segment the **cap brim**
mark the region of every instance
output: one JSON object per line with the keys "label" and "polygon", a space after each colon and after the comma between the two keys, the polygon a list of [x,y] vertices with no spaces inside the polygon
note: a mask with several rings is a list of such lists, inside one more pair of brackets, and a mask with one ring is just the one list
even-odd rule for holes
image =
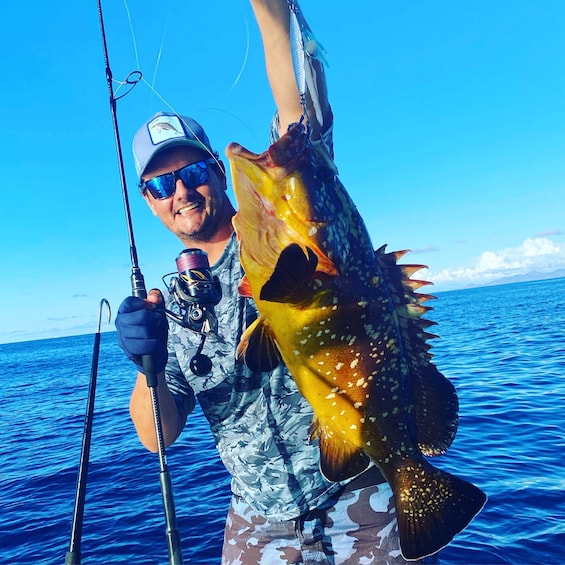
{"label": "cap brim", "polygon": [[150,163],[156,156],[165,150],[175,146],[184,146],[193,147],[202,151],[208,154],[211,154],[211,150],[205,145],[195,140],[191,140],[184,138],[174,138],[170,140],[162,143],[156,147],[154,152],[152,152],[140,168],[139,177],[141,179]]}

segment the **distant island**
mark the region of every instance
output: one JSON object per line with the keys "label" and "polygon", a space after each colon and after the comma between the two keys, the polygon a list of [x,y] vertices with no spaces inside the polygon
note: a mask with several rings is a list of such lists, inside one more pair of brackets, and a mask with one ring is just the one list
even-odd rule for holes
{"label": "distant island", "polygon": [[531,282],[554,279],[565,278],[565,268],[561,268],[551,272],[545,272],[531,271],[526,273],[503,277],[488,282],[466,283],[457,284],[441,282],[434,286],[433,295],[445,292],[460,290],[475,289],[483,287],[497,286],[502,285],[525,282]]}
{"label": "distant island", "polygon": [[522,282],[526,282],[551,279],[565,277],[565,268],[550,272],[539,272],[533,271],[523,274],[519,274],[501,278],[479,286],[491,286]]}

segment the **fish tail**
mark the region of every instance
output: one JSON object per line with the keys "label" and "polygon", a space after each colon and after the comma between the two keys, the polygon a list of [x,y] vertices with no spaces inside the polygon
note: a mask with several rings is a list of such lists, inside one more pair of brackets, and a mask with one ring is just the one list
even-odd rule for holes
{"label": "fish tail", "polygon": [[463,530],[481,510],[486,503],[487,497],[480,489],[470,483],[451,474],[436,468],[425,460],[404,461],[396,470],[395,479],[392,485],[394,490],[401,549],[404,559],[415,560],[434,554],[451,542],[454,536]]}

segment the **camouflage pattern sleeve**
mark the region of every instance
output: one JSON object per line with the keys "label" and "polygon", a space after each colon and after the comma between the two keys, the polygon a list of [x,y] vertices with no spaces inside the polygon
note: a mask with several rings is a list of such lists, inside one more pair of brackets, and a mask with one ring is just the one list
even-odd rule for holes
{"label": "camouflage pattern sleeve", "polygon": [[[184,427],[189,414],[194,410],[196,402],[194,391],[190,386],[184,376],[177,359],[175,349],[169,340],[168,347],[168,359],[165,371],[165,378],[169,389],[175,401],[179,415],[177,435],[179,435]],[[175,323],[170,321],[169,325]]]}

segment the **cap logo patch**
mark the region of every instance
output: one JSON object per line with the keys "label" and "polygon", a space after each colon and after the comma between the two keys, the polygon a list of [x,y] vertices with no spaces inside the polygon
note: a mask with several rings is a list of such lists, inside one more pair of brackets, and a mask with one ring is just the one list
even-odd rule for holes
{"label": "cap logo patch", "polygon": [[148,124],[148,130],[151,141],[154,146],[173,138],[182,138],[186,137],[185,133],[179,118],[176,116],[158,116]]}

